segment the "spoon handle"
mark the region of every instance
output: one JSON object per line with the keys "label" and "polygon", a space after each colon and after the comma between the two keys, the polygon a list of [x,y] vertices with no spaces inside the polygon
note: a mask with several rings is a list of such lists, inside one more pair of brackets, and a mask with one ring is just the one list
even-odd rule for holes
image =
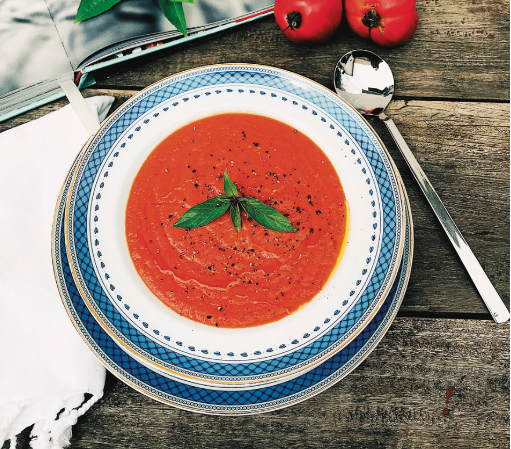
{"label": "spoon handle", "polygon": [[496,323],[503,323],[508,321],[510,316],[508,310],[475,256],[448,212],[408,146],[391,118],[387,116],[382,112],[378,117],[383,120],[427,199],[454,247],[492,316]]}

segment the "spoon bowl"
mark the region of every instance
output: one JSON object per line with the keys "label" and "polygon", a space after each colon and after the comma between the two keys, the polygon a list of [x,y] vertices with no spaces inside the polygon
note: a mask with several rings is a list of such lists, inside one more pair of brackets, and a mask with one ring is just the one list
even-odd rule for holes
{"label": "spoon bowl", "polygon": [[334,84],[336,93],[363,114],[368,115],[379,115],[387,107],[391,100],[394,92],[394,79],[392,71],[387,63],[377,55],[371,52],[364,50],[355,50],[343,56],[338,62],[335,68],[334,75]]}
{"label": "spoon bowl", "polygon": [[454,247],[492,316],[495,322],[502,323],[509,320],[509,312],[507,308],[479,263],[436,192],[391,118],[386,115],[384,111],[390,102],[394,92],[394,80],[392,72],[389,66],[381,57],[367,50],[353,50],[342,56],[335,68],[334,75],[334,82],[335,90],[338,95],[362,114],[378,116],[385,124],[433,210]]}

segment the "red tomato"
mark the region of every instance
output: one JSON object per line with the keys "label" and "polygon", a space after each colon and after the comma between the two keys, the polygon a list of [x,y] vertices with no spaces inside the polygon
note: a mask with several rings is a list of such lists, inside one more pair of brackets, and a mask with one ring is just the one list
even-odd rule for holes
{"label": "red tomato", "polygon": [[342,0],[275,0],[274,13],[277,24],[288,38],[293,42],[306,44],[311,43],[320,43],[329,39],[337,29],[341,21],[342,15]]}
{"label": "red tomato", "polygon": [[367,0],[345,0],[345,5],[346,17],[349,25],[353,32],[359,36],[373,40],[377,44],[386,47],[392,47],[400,45],[409,40],[413,35],[417,27],[418,21],[418,15],[415,8],[415,0],[380,0],[373,3],[368,3]]}

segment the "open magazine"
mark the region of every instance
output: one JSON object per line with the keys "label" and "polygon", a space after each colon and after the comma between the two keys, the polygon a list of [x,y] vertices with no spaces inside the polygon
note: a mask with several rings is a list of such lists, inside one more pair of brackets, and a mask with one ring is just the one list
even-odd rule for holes
{"label": "open magazine", "polygon": [[82,22],[73,24],[80,0],[0,0],[0,102],[0,121],[64,96],[60,83],[72,79],[79,89],[94,84],[94,72],[115,64],[175,45],[202,37],[272,13],[274,0],[196,0],[195,4],[183,3],[187,25],[188,37],[184,37],[164,16],[156,0],[131,0],[121,2],[105,13]]}

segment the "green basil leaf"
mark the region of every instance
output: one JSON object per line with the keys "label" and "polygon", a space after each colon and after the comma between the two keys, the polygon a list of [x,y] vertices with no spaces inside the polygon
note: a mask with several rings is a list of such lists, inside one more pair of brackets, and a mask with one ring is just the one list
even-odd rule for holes
{"label": "green basil leaf", "polygon": [[220,196],[216,196],[215,198],[221,202],[226,202],[231,203],[232,201],[232,197],[227,195],[222,195]]}
{"label": "green basil leaf", "polygon": [[230,202],[223,202],[215,197],[194,206],[187,211],[174,223],[173,227],[182,228],[195,228],[203,226],[211,222],[225,213],[230,206]]}
{"label": "green basil leaf", "polygon": [[242,225],[241,217],[240,208],[238,203],[233,203],[231,206],[230,210],[230,214],[231,220],[236,230],[236,231],[240,232],[241,230],[241,223]]}
{"label": "green basil leaf", "polygon": [[223,184],[224,188],[224,191],[227,196],[235,197],[239,197],[237,190],[234,184],[230,179],[227,174],[227,170],[225,170],[224,175],[224,180]]}
{"label": "green basil leaf", "polygon": [[78,8],[74,23],[89,19],[98,15],[99,15],[108,10],[121,1],[122,0],[82,0]]}
{"label": "green basil leaf", "polygon": [[252,219],[254,219],[257,223],[266,228],[279,232],[297,232],[299,229],[294,228],[284,215],[273,208],[253,198],[244,197],[239,200],[242,207]]}
{"label": "green basil leaf", "polygon": [[185,36],[187,36],[187,32],[185,15],[183,9],[182,2],[177,2],[170,0],[159,0],[159,4],[166,18]]}

